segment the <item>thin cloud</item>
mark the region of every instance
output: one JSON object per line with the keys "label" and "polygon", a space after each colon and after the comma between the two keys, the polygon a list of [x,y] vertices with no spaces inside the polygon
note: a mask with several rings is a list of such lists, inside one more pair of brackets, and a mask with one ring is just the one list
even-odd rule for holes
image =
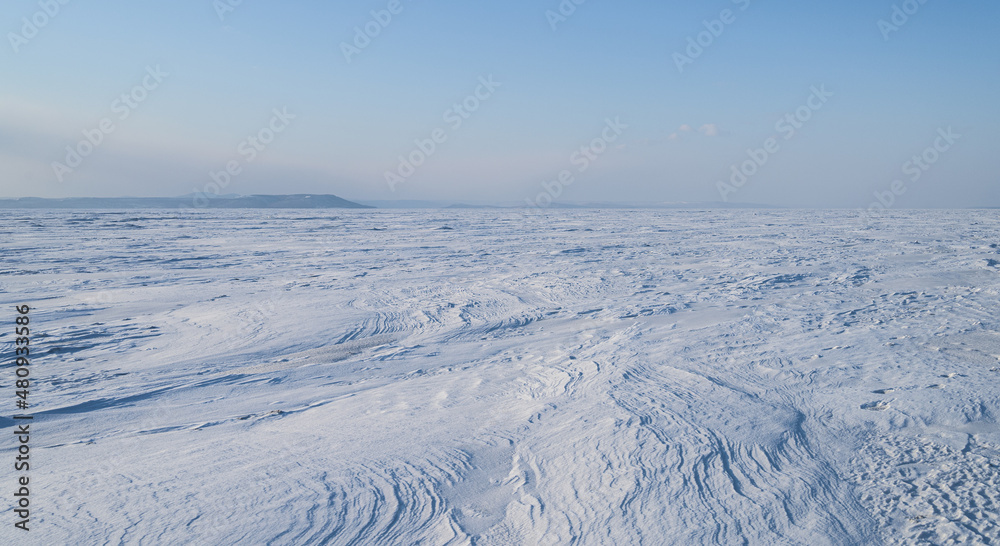
{"label": "thin cloud", "polygon": [[716,124],[705,124],[700,127],[699,130],[700,133],[707,137],[714,137],[719,136],[719,130]]}
{"label": "thin cloud", "polygon": [[672,141],[686,140],[691,137],[686,136],[689,134],[693,135],[696,134],[709,138],[722,136],[728,133],[719,128],[718,124],[712,123],[702,124],[696,131],[690,124],[684,124],[680,126],[673,132],[667,136],[667,140]]}

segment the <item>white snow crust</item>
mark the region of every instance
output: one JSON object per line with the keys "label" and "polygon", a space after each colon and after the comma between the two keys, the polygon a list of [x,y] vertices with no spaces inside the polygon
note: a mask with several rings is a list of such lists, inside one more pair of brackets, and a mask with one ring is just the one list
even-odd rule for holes
{"label": "white snow crust", "polygon": [[[12,481],[3,484],[1,543],[74,544],[297,544],[652,545],[997,544],[1000,539],[1000,302],[1000,218],[996,211],[897,211],[869,220],[854,211],[559,210],[257,211],[5,211],[0,227],[0,325],[0,350],[12,355],[14,304],[32,305],[32,531],[12,529]],[[5,430],[13,429],[13,370],[5,356],[0,391]],[[14,441],[0,442],[0,464],[13,464]]]}

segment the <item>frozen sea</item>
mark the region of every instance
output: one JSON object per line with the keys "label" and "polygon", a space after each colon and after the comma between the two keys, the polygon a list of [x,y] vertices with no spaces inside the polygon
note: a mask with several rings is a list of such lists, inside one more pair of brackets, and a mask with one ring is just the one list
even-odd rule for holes
{"label": "frozen sea", "polygon": [[[0,325],[2,423],[13,429],[13,305],[32,305],[32,531],[13,529],[11,472],[4,471],[0,544],[19,544],[652,545],[999,544],[1000,529],[1000,211],[897,211],[867,220],[855,211],[551,210],[531,213],[497,210],[160,211],[5,211],[0,226]],[[16,449],[10,432],[0,446],[0,464],[9,469]]]}

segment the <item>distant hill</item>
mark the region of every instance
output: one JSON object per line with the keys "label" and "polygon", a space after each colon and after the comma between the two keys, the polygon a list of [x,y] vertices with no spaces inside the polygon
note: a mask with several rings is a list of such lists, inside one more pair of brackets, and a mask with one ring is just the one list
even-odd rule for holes
{"label": "distant hill", "polygon": [[210,197],[192,195],[180,197],[160,198],[127,197],[115,198],[70,198],[54,199],[36,198],[0,199],[0,209],[179,209],[197,209],[201,208],[220,209],[313,209],[336,208],[375,208],[370,206],[349,201],[334,195],[322,194],[294,194],[290,195],[212,196]]}

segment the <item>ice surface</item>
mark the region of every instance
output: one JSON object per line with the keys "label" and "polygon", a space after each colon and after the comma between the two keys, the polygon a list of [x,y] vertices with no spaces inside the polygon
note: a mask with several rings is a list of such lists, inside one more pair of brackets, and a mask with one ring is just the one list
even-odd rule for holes
{"label": "ice surface", "polygon": [[[34,360],[31,541],[43,544],[996,544],[1000,537],[1000,436],[996,425],[1000,378],[1000,219],[995,211],[899,211],[868,222],[853,211],[421,211],[211,211],[189,214],[165,212],[5,211],[0,228],[0,304],[12,325],[13,304],[31,303]],[[5,360],[0,402],[13,404],[11,365]],[[0,348],[9,356],[14,332],[0,327]],[[13,442],[3,441],[0,461],[13,460]],[[0,544],[16,537],[9,521],[0,531]]]}

